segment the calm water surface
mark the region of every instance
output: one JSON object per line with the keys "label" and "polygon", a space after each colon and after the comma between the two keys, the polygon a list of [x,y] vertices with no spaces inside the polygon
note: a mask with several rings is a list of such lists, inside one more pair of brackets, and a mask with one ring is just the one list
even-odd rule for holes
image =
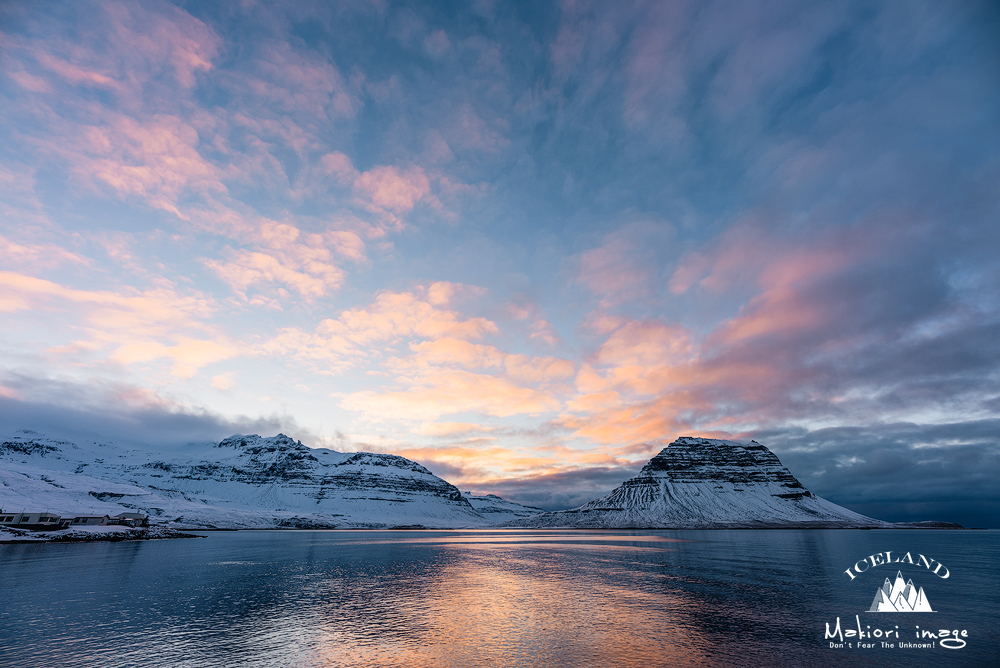
{"label": "calm water surface", "polygon": [[[95,667],[230,666],[982,666],[999,665],[1000,531],[514,531],[375,532],[297,531],[221,532],[190,540],[54,545],[0,545],[0,666]],[[881,647],[832,649],[824,631],[839,617],[843,629],[856,626],[855,614],[864,628],[899,630],[901,641],[914,641],[915,627],[969,631],[963,649],[906,649]],[[882,581],[899,571],[924,589],[935,613],[865,613]],[[866,556],[888,550],[895,556],[923,554],[945,564],[951,575],[944,580],[918,565],[881,565],[850,579],[843,571]]]}

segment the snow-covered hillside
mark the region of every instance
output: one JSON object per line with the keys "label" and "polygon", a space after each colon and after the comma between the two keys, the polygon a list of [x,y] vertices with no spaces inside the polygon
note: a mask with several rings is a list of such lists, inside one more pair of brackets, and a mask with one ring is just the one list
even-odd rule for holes
{"label": "snow-covered hillside", "polygon": [[472,496],[470,492],[464,492],[464,498],[491,523],[499,523],[514,519],[526,517],[544,512],[541,508],[526,506],[507,500],[493,494],[480,497]]}
{"label": "snow-covered hillside", "polygon": [[650,460],[637,476],[627,481],[608,495],[571,510],[545,513],[507,522],[505,526],[548,528],[555,527],[599,528],[665,528],[874,527],[891,525],[853,512],[812,494],[794,477],[766,447],[755,442],[744,444],[729,441],[683,437],[675,441]]}
{"label": "snow-covered hillside", "polygon": [[460,527],[484,526],[497,520],[478,512],[459,490],[415,462],[391,454],[345,453],[307,447],[281,434],[273,437],[236,436],[214,443],[180,445],[158,451],[97,441],[51,439],[33,432],[20,432],[0,441],[0,506],[6,510],[36,509],[64,515],[109,514],[138,510],[149,513],[152,521],[167,522],[177,527],[260,528],[288,527],[345,528],[381,528],[397,526]]}

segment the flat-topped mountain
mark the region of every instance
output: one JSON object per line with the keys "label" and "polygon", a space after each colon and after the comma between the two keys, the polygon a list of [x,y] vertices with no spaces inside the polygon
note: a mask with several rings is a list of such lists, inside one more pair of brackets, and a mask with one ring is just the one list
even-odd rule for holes
{"label": "flat-topped mountain", "polygon": [[495,522],[477,511],[458,489],[415,462],[395,455],[371,453],[345,453],[309,447],[282,434],[267,438],[254,435],[235,435],[220,442],[174,446],[156,451],[98,441],[59,441],[29,432],[0,441],[0,506],[19,509],[27,507],[68,514],[111,514],[136,510],[148,513],[153,522],[169,521],[178,527],[259,528],[289,527],[310,528],[383,528],[397,526],[453,527],[481,526]]}
{"label": "flat-topped mountain", "polygon": [[753,441],[748,444],[722,440],[682,437],[673,442],[649,461],[639,474],[605,496],[572,510],[549,512],[506,522],[505,526],[530,527],[627,528],[768,528],[877,527],[890,525],[843,508],[809,492],[766,447]]}

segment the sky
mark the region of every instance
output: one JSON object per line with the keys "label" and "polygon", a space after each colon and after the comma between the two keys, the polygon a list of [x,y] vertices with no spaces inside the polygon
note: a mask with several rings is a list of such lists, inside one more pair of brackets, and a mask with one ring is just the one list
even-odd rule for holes
{"label": "sky", "polygon": [[417,461],[459,487],[550,509],[572,507],[609,492],[679,435],[758,441],[771,448],[809,489],[837,503],[886,520],[941,520],[1000,527],[1000,64],[1000,9],[992,2],[623,1],[503,2],[13,2],[0,4],[0,429],[88,434],[148,444],[282,431],[314,447],[396,453]]}

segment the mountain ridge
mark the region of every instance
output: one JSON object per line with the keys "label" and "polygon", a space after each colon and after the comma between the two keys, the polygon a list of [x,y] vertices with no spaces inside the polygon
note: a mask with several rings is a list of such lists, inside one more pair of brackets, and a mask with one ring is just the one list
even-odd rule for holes
{"label": "mountain ridge", "polygon": [[322,448],[310,448],[286,436],[233,435],[216,443],[185,444],[157,451],[101,441],[59,440],[24,432],[0,443],[0,504],[7,506],[42,505],[68,513],[99,514],[136,510],[147,512],[152,519],[183,528],[361,528],[482,526],[491,523],[453,486],[417,463],[396,455],[376,453],[344,453]]}

